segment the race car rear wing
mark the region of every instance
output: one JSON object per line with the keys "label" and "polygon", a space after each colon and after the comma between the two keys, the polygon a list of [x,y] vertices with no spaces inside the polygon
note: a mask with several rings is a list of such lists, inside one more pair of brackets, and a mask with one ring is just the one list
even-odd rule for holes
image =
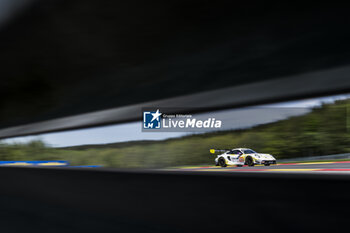
{"label": "race car rear wing", "polygon": [[229,151],[232,149],[210,149],[210,153],[214,154],[217,153]]}

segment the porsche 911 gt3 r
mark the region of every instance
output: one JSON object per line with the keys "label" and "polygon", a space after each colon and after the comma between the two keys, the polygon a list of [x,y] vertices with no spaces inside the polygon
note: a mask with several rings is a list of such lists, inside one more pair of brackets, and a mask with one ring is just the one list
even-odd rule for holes
{"label": "porsche 911 gt3 r", "polygon": [[218,166],[225,167],[229,165],[235,165],[239,167],[243,166],[244,165],[253,166],[257,164],[264,164],[262,165],[268,166],[271,164],[276,164],[276,160],[272,155],[268,154],[258,153],[248,148],[236,148],[234,149],[210,149],[210,152],[213,154],[220,152],[225,152],[223,153],[218,155],[215,159],[215,165]]}

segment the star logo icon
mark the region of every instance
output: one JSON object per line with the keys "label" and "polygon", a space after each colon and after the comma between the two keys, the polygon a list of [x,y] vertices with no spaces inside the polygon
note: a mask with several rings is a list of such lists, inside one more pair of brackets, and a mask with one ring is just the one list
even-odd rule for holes
{"label": "star logo icon", "polygon": [[152,122],[155,120],[159,121],[159,116],[160,116],[163,114],[159,112],[159,110],[158,108],[156,112],[151,114],[153,117],[151,121]]}

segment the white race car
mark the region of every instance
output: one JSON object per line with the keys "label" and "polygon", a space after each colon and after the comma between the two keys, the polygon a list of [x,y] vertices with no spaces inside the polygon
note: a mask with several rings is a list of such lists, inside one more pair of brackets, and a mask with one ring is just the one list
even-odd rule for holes
{"label": "white race car", "polygon": [[237,148],[233,149],[210,149],[210,153],[214,154],[220,152],[225,152],[223,153],[218,155],[215,159],[215,165],[218,166],[225,167],[229,165],[235,165],[239,167],[241,167],[244,165],[253,166],[257,164],[262,164],[266,166],[268,166],[271,164],[276,164],[276,160],[272,155],[268,154],[257,153],[251,149],[247,148]]}

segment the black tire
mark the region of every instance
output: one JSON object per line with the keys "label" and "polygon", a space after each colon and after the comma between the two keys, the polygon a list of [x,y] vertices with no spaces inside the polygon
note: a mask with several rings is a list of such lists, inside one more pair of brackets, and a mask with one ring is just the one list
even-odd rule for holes
{"label": "black tire", "polygon": [[221,157],[222,158],[219,158],[218,162],[221,167],[227,167],[227,165],[225,159]]}
{"label": "black tire", "polygon": [[237,167],[242,167],[244,165],[237,165]]}
{"label": "black tire", "polygon": [[252,158],[251,157],[247,157],[245,161],[245,162],[249,167],[253,167],[254,166],[254,162]]}
{"label": "black tire", "polygon": [[264,164],[264,166],[270,166],[270,164]]}

